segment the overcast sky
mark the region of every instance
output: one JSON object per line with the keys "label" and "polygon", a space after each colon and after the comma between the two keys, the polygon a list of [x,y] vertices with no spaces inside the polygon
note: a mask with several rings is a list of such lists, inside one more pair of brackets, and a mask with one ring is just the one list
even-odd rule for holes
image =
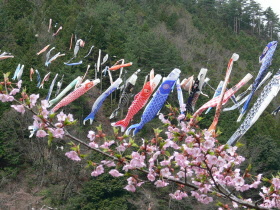
{"label": "overcast sky", "polygon": [[259,3],[260,3],[263,9],[264,10],[268,8],[270,6],[276,14],[278,14],[279,19],[280,17],[280,0],[254,0]]}

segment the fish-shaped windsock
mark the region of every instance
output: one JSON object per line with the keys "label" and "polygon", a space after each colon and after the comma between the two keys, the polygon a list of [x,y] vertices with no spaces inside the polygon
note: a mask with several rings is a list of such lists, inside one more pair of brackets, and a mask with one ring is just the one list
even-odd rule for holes
{"label": "fish-shaped windsock", "polygon": [[160,76],[162,75],[157,74],[154,78],[147,82],[145,84],[140,92],[135,96],[133,101],[129,108],[126,116],[124,119],[111,124],[111,125],[115,127],[120,126],[121,128],[121,130],[123,133],[128,126],[131,120],[134,116],[134,115],[138,113],[140,109],[141,109],[145,106],[153,92],[158,85],[162,77]]}
{"label": "fish-shaped windsock", "polygon": [[106,98],[113,92],[117,89],[122,82],[122,79],[120,78],[118,78],[112,85],[97,98],[92,107],[91,113],[83,120],[84,125],[87,120],[90,120],[90,124],[92,124],[93,121],[97,112],[98,112]]}
{"label": "fish-shaped windsock", "polygon": [[18,72],[17,77],[18,82],[20,79],[21,81],[22,73],[23,75],[24,66],[23,64]]}
{"label": "fish-shaped windsock", "polygon": [[[212,99],[220,95],[222,90],[222,87],[224,82],[223,81],[219,81],[221,82],[219,83],[217,88],[216,89]],[[206,114],[213,108],[211,107],[209,107],[205,113]]]}
{"label": "fish-shaped windsock", "polygon": [[37,69],[35,70],[37,77],[37,86],[35,87],[39,87],[41,83],[41,79],[39,71]]}
{"label": "fish-shaped windsock", "polygon": [[50,74],[52,72],[48,72],[44,77],[39,87],[40,88],[44,88],[44,82],[49,80]]}
{"label": "fish-shaped windsock", "polygon": [[57,89],[55,95],[55,97],[59,94],[61,89],[64,77],[64,75],[63,73],[61,80],[57,82]]}
{"label": "fish-shaped windsock", "polygon": [[[194,124],[197,117],[205,110],[210,107],[214,107],[218,105],[221,99],[221,95],[218,96],[212,99],[206,103],[201,107],[193,114],[193,119],[192,117],[189,123],[188,126],[189,129]],[[243,86],[252,78],[252,76],[251,74],[247,74],[241,81],[230,89],[225,92],[223,99],[222,104],[225,104],[231,97],[234,94]]]}
{"label": "fish-shaped windsock", "polygon": [[4,53],[0,54],[0,60],[3,60],[9,58],[14,58],[13,54],[12,56],[11,53],[3,52]]}
{"label": "fish-shaped windsock", "polygon": [[277,115],[280,110],[280,106],[279,106],[271,113],[273,115]]}
{"label": "fish-shaped windsock", "polygon": [[60,108],[67,105],[75,100],[84,94],[88,91],[93,87],[99,83],[100,83],[100,79],[95,79],[97,80],[89,81],[91,80],[86,80],[81,86],[69,94],[60,101],[51,111],[52,113],[56,111]]}
{"label": "fish-shaped windsock", "polygon": [[56,103],[68,92],[73,88],[74,88],[77,82],[81,80],[81,77],[80,76],[78,77],[71,82],[64,90],[53,99],[50,101],[49,102],[49,107]]}
{"label": "fish-shaped windsock", "polygon": [[21,63],[20,65],[19,63],[16,69],[12,78],[12,80],[15,80],[16,79],[21,67]]}
{"label": "fish-shaped windsock", "polygon": [[81,39],[78,39],[76,42],[74,50],[74,59],[76,57],[80,48],[80,47],[84,47],[85,42]]}
{"label": "fish-shaped windsock", "polygon": [[132,125],[127,129],[126,134],[128,135],[131,130],[134,129],[133,135],[140,131],[145,124],[153,119],[157,114],[163,106],[167,99],[170,93],[173,88],[176,81],[179,77],[181,70],[175,68],[167,77],[161,84],[157,90],[154,94],[153,98],[150,101],[146,107],[141,117],[141,119],[140,123]]}
{"label": "fish-shaped windsock", "polygon": [[[230,111],[240,107],[249,97],[251,95],[248,95],[246,96],[232,106],[233,107],[224,108],[223,111]],[[264,79],[261,82],[256,89],[257,91],[264,83],[272,74],[271,72],[268,72]],[[251,87],[252,89],[252,85],[250,85],[248,89],[242,93],[238,95],[239,97],[240,98],[244,96],[243,94],[243,96],[241,95],[247,91],[247,90],[251,90],[249,88]]]}
{"label": "fish-shaped windsock", "polygon": [[58,74],[56,74],[54,78],[55,79],[53,79],[51,84],[47,95],[46,99],[48,102],[50,98],[53,90],[54,85],[56,81]]}
{"label": "fish-shaped windsock", "polygon": [[56,36],[61,29],[62,31],[62,27],[61,25],[55,33],[53,33],[53,36]]}
{"label": "fish-shaped windsock", "polygon": [[68,66],[72,66],[79,65],[83,63],[82,59],[81,61],[72,63],[68,63],[64,62],[64,64]]}
{"label": "fish-shaped windsock", "polygon": [[61,54],[60,52],[56,54],[45,63],[45,66],[48,66],[50,64],[59,57],[64,56],[65,56],[65,54]]}
{"label": "fish-shaped windsock", "polygon": [[94,45],[92,45],[88,53],[86,53],[88,54],[84,56],[84,58],[88,57],[91,53],[94,47]]}
{"label": "fish-shaped windsock", "polygon": [[193,80],[194,76],[192,76],[187,79],[186,78],[182,80],[184,81],[181,82],[181,86],[184,90],[188,91],[189,95],[194,84],[194,78]]}
{"label": "fish-shaped windsock", "polygon": [[37,53],[35,54],[39,55],[44,52],[48,49],[50,45],[45,46],[42,50],[41,50]]}
{"label": "fish-shaped windsock", "polygon": [[31,66],[30,71],[30,81],[34,80],[31,78],[33,78],[33,74],[36,72],[34,70]]}
{"label": "fish-shaped windsock", "polygon": [[46,59],[45,64],[49,61],[50,57],[51,51],[55,49],[55,47],[52,47],[46,54]]}
{"label": "fish-shaped windsock", "polygon": [[125,86],[123,91],[119,100],[118,107],[114,110],[109,118],[112,119],[118,115],[118,111],[126,105],[128,104],[130,97],[131,99],[132,92],[138,77],[137,78],[137,73],[140,72],[140,69],[138,70],[126,80]]}
{"label": "fish-shaped windsock", "polygon": [[198,98],[201,92],[202,88],[205,78],[207,71],[207,69],[203,68],[202,68],[199,73],[199,74],[192,87],[191,93],[190,94],[187,100],[186,107],[187,112],[192,113],[194,112],[194,108]]}
{"label": "fish-shaped windsock", "polygon": [[250,102],[255,92],[257,87],[261,81],[264,77],[268,70],[272,62],[272,58],[276,49],[278,41],[273,41],[269,43],[268,43],[259,59],[262,64],[260,68],[259,72],[253,84],[253,86],[250,94],[247,100],[243,106],[240,114],[237,120],[237,122],[241,121],[242,118],[246,112],[249,107]]}
{"label": "fish-shaped windsock", "polygon": [[226,75],[224,81],[223,87],[222,88],[220,100],[216,107],[215,115],[213,120],[212,123],[208,129],[209,132],[215,133],[216,127],[218,123],[219,117],[222,109],[223,99],[226,89],[227,83],[228,85],[229,80],[233,65],[233,62],[238,60],[239,59],[239,55],[235,53],[234,52],[228,63],[227,69],[226,71]]}
{"label": "fish-shaped windsock", "polygon": [[48,32],[50,32],[51,27],[52,23],[52,19],[49,19],[49,23]]}
{"label": "fish-shaped windsock", "polygon": [[228,141],[227,144],[232,146],[233,145],[243,136],[258,119],[273,99],[275,97],[276,97],[280,89],[280,70],[278,70],[278,71],[264,88],[257,100],[252,107],[248,113],[245,119],[238,129],[236,131],[231,137]]}
{"label": "fish-shaped windsock", "polygon": [[116,65],[115,65],[109,68],[109,70],[114,71],[124,67],[128,67],[132,65],[134,63],[131,62],[129,63],[122,64]]}
{"label": "fish-shaped windsock", "polygon": [[106,63],[108,59],[108,54],[106,54],[103,58],[103,60],[101,64],[102,65]]}
{"label": "fish-shaped windsock", "polygon": [[176,83],[177,95],[179,103],[180,109],[180,113],[183,114],[184,114],[184,113],[186,110],[186,104],[184,102],[183,95],[180,82],[180,79],[178,79]]}
{"label": "fish-shaped windsock", "polygon": [[99,49],[99,54],[97,62],[97,71],[98,73],[100,69],[101,55],[101,49]]}

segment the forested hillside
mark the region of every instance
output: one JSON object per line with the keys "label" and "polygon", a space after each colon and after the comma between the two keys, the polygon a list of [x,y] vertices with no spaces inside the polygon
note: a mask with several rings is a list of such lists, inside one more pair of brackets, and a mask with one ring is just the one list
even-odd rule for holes
{"label": "forested hillside", "polygon": [[[228,61],[233,53],[238,53],[240,57],[234,64],[229,85],[230,88],[250,72],[256,78],[260,67],[258,59],[268,42],[279,39],[280,27],[279,19],[271,7],[264,10],[253,0],[104,0],[100,1],[96,0],[2,0],[0,4],[0,52],[10,52],[15,57],[0,61],[1,82],[3,73],[9,72],[13,74],[19,64],[25,65],[22,80],[27,93],[39,93],[41,98],[45,98],[52,80],[56,74],[64,75],[63,88],[78,76],[84,75],[88,65],[91,65],[87,78],[94,79],[95,75],[94,68],[100,48],[103,58],[106,54],[110,56],[106,65],[111,66],[121,58],[134,64],[126,69],[125,78],[129,77],[136,69],[141,69],[134,93],[141,89],[146,75],[154,68],[155,73],[167,76],[172,69],[178,68],[182,71],[181,78],[197,75],[202,67],[208,69],[209,84],[215,88],[224,77]],[[32,124],[32,114],[23,116],[10,109],[10,103],[0,103],[0,209],[22,209],[48,207],[60,209],[147,209],[152,205],[152,209],[216,209],[216,205],[204,207],[191,198],[180,201],[170,200],[168,196],[161,194],[169,189],[160,189],[150,186],[132,194],[123,190],[125,179],[115,179],[108,175],[102,175],[97,178],[90,176],[89,169],[85,163],[74,163],[64,155],[70,148],[66,140],[56,139],[51,144],[39,138],[29,138],[28,126]],[[241,140],[242,146],[239,150],[247,160],[246,165],[251,164],[254,172],[263,174],[268,177],[275,175],[280,168],[279,115],[272,117],[271,112],[278,107],[280,100],[276,97],[257,122]],[[63,109],[66,113],[71,112],[78,121],[72,133],[81,138],[85,138],[89,129],[93,129],[101,124],[108,135],[113,134],[109,118],[112,111],[116,108],[120,94],[119,90],[106,100],[92,125],[83,125],[82,121],[90,111],[94,101],[109,85],[108,74],[99,85]],[[224,144],[240,125],[236,120],[239,114],[238,109],[230,112],[222,112],[218,126],[221,133],[218,139]],[[73,47],[69,49],[72,35],[74,40],[81,39],[85,41],[85,46],[81,48],[73,62],[83,61],[82,65],[70,66],[63,64],[73,58]],[[46,44],[55,47],[53,53],[66,53],[52,62],[49,66],[45,66],[45,54],[36,55]],[[159,126],[159,119],[153,119],[136,135],[136,140],[153,137],[153,129]],[[35,73],[31,82],[29,78],[29,68],[37,69],[43,78],[46,73],[51,72],[49,81],[44,83],[45,89],[38,89]],[[213,108],[208,115],[201,115],[203,118],[199,124],[200,128],[209,128],[215,111]],[[280,49],[276,49],[270,69],[274,74],[280,67]],[[173,94],[168,98],[168,103],[178,107],[177,96]],[[196,109],[210,99],[200,95]],[[214,92],[208,85],[202,91],[211,98]],[[49,19],[52,19],[52,27],[48,33]],[[112,72],[114,80],[118,77],[119,72]],[[84,59],[92,46],[94,46],[92,53]],[[247,198],[255,195],[253,191],[246,194]],[[253,99],[254,103],[261,90],[258,90]],[[140,119],[141,113],[137,114],[135,121]],[[184,97],[188,98],[188,93],[184,91]],[[62,29],[54,35],[61,25]],[[94,158],[101,159],[97,154]]]}

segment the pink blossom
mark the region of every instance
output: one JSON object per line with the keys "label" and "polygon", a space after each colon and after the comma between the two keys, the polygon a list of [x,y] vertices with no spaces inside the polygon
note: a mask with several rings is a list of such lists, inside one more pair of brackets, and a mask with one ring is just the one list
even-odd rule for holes
{"label": "pink blossom", "polygon": [[280,189],[280,179],[278,178],[274,178],[272,179],[272,183],[274,186],[275,190],[276,190]]}
{"label": "pink blossom", "polygon": [[206,149],[210,149],[214,147],[215,144],[213,140],[211,139],[210,141],[210,138],[204,142],[203,145]]}
{"label": "pink blossom", "polygon": [[41,100],[41,107],[44,109],[46,109],[49,105],[48,101],[46,100]]}
{"label": "pink blossom", "polygon": [[61,123],[56,123],[55,126],[57,128],[62,128],[63,126],[63,124]]}
{"label": "pink blossom", "polygon": [[162,123],[167,124],[171,124],[169,120],[165,119],[163,114],[161,112],[158,117],[161,121]]}
{"label": "pink blossom", "polygon": [[103,160],[102,159],[101,163],[106,166],[108,167],[112,167],[116,166],[114,162],[114,161],[109,160],[111,161]]}
{"label": "pink blossom", "polygon": [[16,111],[21,113],[24,114],[25,113],[25,109],[23,105],[12,105],[10,106],[16,110]]}
{"label": "pink blossom", "polygon": [[151,173],[148,173],[147,177],[150,181],[154,181],[155,180],[155,176]]}
{"label": "pink blossom", "polygon": [[68,121],[73,122],[74,120],[73,115],[69,113],[66,118]]}
{"label": "pink blossom", "polygon": [[37,137],[42,138],[46,136],[48,134],[43,130],[38,130],[36,134]]}
{"label": "pink blossom", "polygon": [[220,155],[217,160],[216,165],[219,167],[224,167],[226,163],[226,162]]}
{"label": "pink blossom", "polygon": [[226,150],[231,156],[234,156],[235,152],[237,149],[237,148],[235,145],[234,147],[230,147],[230,148]]}
{"label": "pink blossom", "polygon": [[93,141],[89,143],[89,146],[92,148],[98,148],[99,147],[98,144]]}
{"label": "pink blossom", "polygon": [[123,188],[126,189],[128,191],[133,192],[137,191],[136,190],[135,186],[130,184],[125,187]]}
{"label": "pink blossom", "polygon": [[38,98],[39,98],[39,94],[31,94],[29,98],[30,99],[31,107],[35,106]]}
{"label": "pink blossom", "polygon": [[183,171],[179,171],[177,174],[179,178],[185,178],[186,176],[185,177],[185,172]]}
{"label": "pink blossom", "polygon": [[95,170],[91,173],[91,176],[95,176],[95,177],[100,175],[100,174],[104,173],[104,169],[102,165],[98,165],[100,166],[97,166]]}
{"label": "pink blossom", "polygon": [[206,155],[208,162],[208,163],[210,167],[215,164],[216,164],[216,163],[218,159],[215,155],[208,155],[210,154]]}
{"label": "pink blossom", "polygon": [[160,170],[160,172],[161,176],[165,177],[169,177],[171,174],[169,170],[169,168],[164,168]]}
{"label": "pink blossom", "polygon": [[7,101],[7,98],[6,100],[7,96],[8,95],[2,94],[0,92],[0,101],[5,102]]}
{"label": "pink blossom", "polygon": [[204,204],[210,204],[208,203],[213,202],[213,198],[211,197],[206,196],[206,197],[199,201]]}
{"label": "pink blossom", "polygon": [[192,143],[194,141],[194,137],[192,136],[187,136],[187,138],[185,140],[186,143]]}
{"label": "pink blossom", "polygon": [[41,114],[43,117],[43,118],[47,119],[48,117],[49,111],[47,109],[43,109],[41,112]]}
{"label": "pink blossom", "polygon": [[66,117],[67,117],[66,114],[62,113],[64,112],[62,110],[57,116],[58,121],[62,122],[65,121]]}
{"label": "pink blossom", "polygon": [[258,181],[253,182],[250,186],[250,188],[258,188],[258,185],[262,182]]}
{"label": "pink blossom", "polygon": [[175,149],[180,149],[180,147],[173,141],[169,139],[168,138],[165,142],[164,146],[162,147],[165,149],[169,147],[171,147]]}
{"label": "pink blossom", "polygon": [[136,184],[137,182],[135,178],[131,177],[130,177],[127,179],[129,185],[130,184]]}
{"label": "pink blossom", "polygon": [[233,179],[233,181],[235,185],[236,186],[240,186],[244,185],[244,179],[241,177],[237,177]]}
{"label": "pink blossom", "polygon": [[7,96],[6,99],[8,102],[12,102],[14,99],[14,97],[12,96]]}
{"label": "pink blossom", "polygon": [[88,133],[87,137],[91,140],[89,141],[93,141],[95,138],[95,132],[90,130]]}
{"label": "pink blossom", "polygon": [[117,148],[116,146],[116,150],[119,152],[123,152],[127,149],[126,148],[123,144],[120,144]]}
{"label": "pink blossom", "polygon": [[234,208],[238,208],[238,204],[237,203],[233,201],[232,204]]}
{"label": "pink blossom", "polygon": [[246,184],[243,185],[239,188],[238,189],[242,192],[246,191],[246,190],[250,189],[250,185]]}
{"label": "pink blossom", "polygon": [[22,80],[19,80],[16,85],[18,85],[16,86],[20,89],[22,85]]}
{"label": "pink blossom", "polygon": [[52,131],[54,137],[57,138],[61,138],[62,139],[64,134],[64,130],[61,128],[56,128],[58,129],[54,129],[53,132]]}
{"label": "pink blossom", "polygon": [[107,149],[109,149],[110,146],[116,142],[113,140],[109,141],[104,142],[104,144],[100,145],[100,148]]}
{"label": "pink blossom", "polygon": [[135,185],[138,187],[139,187],[143,184],[145,183],[143,182],[139,182]]}
{"label": "pink blossom", "polygon": [[119,177],[125,175],[121,173],[117,170],[115,169],[114,169],[113,169],[108,173],[114,177]]}
{"label": "pink blossom", "polygon": [[96,171],[100,174],[104,173],[104,170],[103,165],[100,165],[96,167]]}
{"label": "pink blossom", "polygon": [[178,200],[182,200],[182,198],[187,197],[188,197],[187,193],[186,192],[182,192],[179,190],[177,190],[177,192],[176,190],[174,194],[171,193],[169,194],[171,198]]}
{"label": "pink blossom", "polygon": [[170,184],[168,183],[163,180],[157,180],[155,183],[156,187],[164,187]]}
{"label": "pink blossom", "polygon": [[180,114],[177,118],[179,121],[184,119],[185,117],[185,115],[184,114]]}
{"label": "pink blossom", "polygon": [[68,151],[70,152],[66,152],[65,155],[72,160],[77,161],[81,161],[81,159],[78,155],[76,151]]}
{"label": "pink blossom", "polygon": [[9,95],[14,95],[19,92],[20,89],[15,88],[13,89],[12,90]]}
{"label": "pink blossom", "polygon": [[137,152],[132,152],[132,160],[130,162],[130,166],[131,168],[129,169],[134,168],[141,168],[147,165],[144,163],[145,157],[146,156],[141,155]]}
{"label": "pink blossom", "polygon": [[160,162],[161,167],[162,166],[166,166],[170,165],[170,160],[164,160]]}

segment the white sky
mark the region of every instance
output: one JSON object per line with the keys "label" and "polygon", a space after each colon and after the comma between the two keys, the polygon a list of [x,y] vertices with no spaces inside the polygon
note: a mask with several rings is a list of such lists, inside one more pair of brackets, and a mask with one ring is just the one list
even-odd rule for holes
{"label": "white sky", "polygon": [[264,10],[268,8],[270,6],[274,12],[278,15],[278,18],[280,18],[280,0],[254,0],[259,3],[260,3],[263,9]]}

